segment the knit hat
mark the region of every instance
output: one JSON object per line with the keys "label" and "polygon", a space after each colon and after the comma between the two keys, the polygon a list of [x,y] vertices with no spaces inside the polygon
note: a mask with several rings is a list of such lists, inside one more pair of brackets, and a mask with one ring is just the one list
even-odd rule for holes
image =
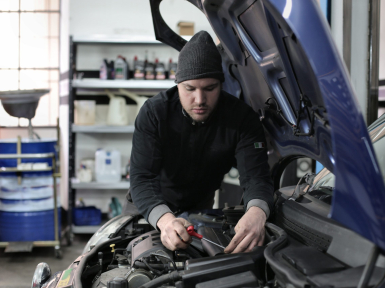
{"label": "knit hat", "polygon": [[224,82],[224,75],[222,69],[222,59],[220,54],[209,33],[205,31],[200,31],[193,36],[185,45],[180,52],[178,59],[178,63],[175,82],[178,83],[188,80],[206,78],[214,78]]}

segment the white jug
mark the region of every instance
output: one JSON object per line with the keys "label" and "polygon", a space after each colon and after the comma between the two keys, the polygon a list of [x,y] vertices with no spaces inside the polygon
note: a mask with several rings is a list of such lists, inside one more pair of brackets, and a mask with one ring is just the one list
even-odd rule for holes
{"label": "white jug", "polygon": [[109,110],[108,109],[107,123],[108,125],[123,126],[128,125],[128,117],[126,107],[126,102],[124,98],[116,96],[107,90],[106,91],[107,95],[110,97]]}
{"label": "white jug", "polygon": [[102,149],[98,149],[95,154],[95,176],[96,182],[108,183],[117,182],[121,181],[121,156],[120,152],[114,149],[108,150]]}
{"label": "white jug", "polygon": [[148,98],[143,96],[143,97],[133,93],[124,89],[119,89],[119,92],[124,95],[128,97],[137,103],[137,111],[135,116],[137,116],[141,108],[147,100]]}
{"label": "white jug", "polygon": [[95,125],[95,121],[96,101],[90,100],[78,100],[74,102],[75,110],[75,124],[80,125]]}

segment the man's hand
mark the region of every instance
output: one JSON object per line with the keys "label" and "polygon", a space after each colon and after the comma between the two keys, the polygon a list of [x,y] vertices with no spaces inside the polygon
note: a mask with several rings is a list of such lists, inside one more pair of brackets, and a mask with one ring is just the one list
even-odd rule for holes
{"label": "man's hand", "polygon": [[172,213],[166,213],[158,220],[157,225],[161,232],[161,240],[164,246],[170,250],[174,251],[178,249],[186,249],[192,240],[191,236],[187,232],[186,228],[192,224],[186,220],[182,218],[176,218]]}
{"label": "man's hand", "polygon": [[264,239],[265,234],[265,230],[264,226],[266,221],[266,215],[264,211],[258,207],[253,207],[248,208],[249,209],[239,221],[234,229],[236,233],[229,245],[228,245],[224,251],[226,253],[230,253],[249,252],[257,245],[262,247]]}

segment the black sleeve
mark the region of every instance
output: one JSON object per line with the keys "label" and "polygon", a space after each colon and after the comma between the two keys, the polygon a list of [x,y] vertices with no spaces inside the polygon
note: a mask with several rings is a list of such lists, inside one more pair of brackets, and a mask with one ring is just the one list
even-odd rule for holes
{"label": "black sleeve", "polygon": [[162,162],[161,145],[159,134],[159,122],[152,110],[151,104],[147,100],[142,107],[135,121],[135,130],[133,136],[133,145],[131,155],[130,180],[131,188],[131,194],[134,204],[145,218],[147,220],[150,213],[154,207],[162,204],[166,204],[162,197],[159,177]]}
{"label": "black sleeve", "polygon": [[[244,192],[244,201],[245,207],[250,200],[254,199],[258,199],[266,202],[271,212],[273,208],[273,184],[269,169],[266,145],[266,141],[262,125],[258,118],[258,115],[253,111],[247,114],[247,116],[242,123],[240,131],[240,139],[237,145],[235,155],[237,163],[237,167],[240,175],[240,184]],[[263,148],[258,147],[263,146]]]}

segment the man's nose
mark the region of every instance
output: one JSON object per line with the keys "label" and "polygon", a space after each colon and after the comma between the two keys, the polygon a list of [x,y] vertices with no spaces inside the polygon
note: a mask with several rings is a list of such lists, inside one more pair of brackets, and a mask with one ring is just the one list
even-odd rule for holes
{"label": "man's nose", "polygon": [[206,100],[206,97],[204,91],[203,91],[199,89],[196,90],[195,102],[196,104],[201,105],[205,104]]}

